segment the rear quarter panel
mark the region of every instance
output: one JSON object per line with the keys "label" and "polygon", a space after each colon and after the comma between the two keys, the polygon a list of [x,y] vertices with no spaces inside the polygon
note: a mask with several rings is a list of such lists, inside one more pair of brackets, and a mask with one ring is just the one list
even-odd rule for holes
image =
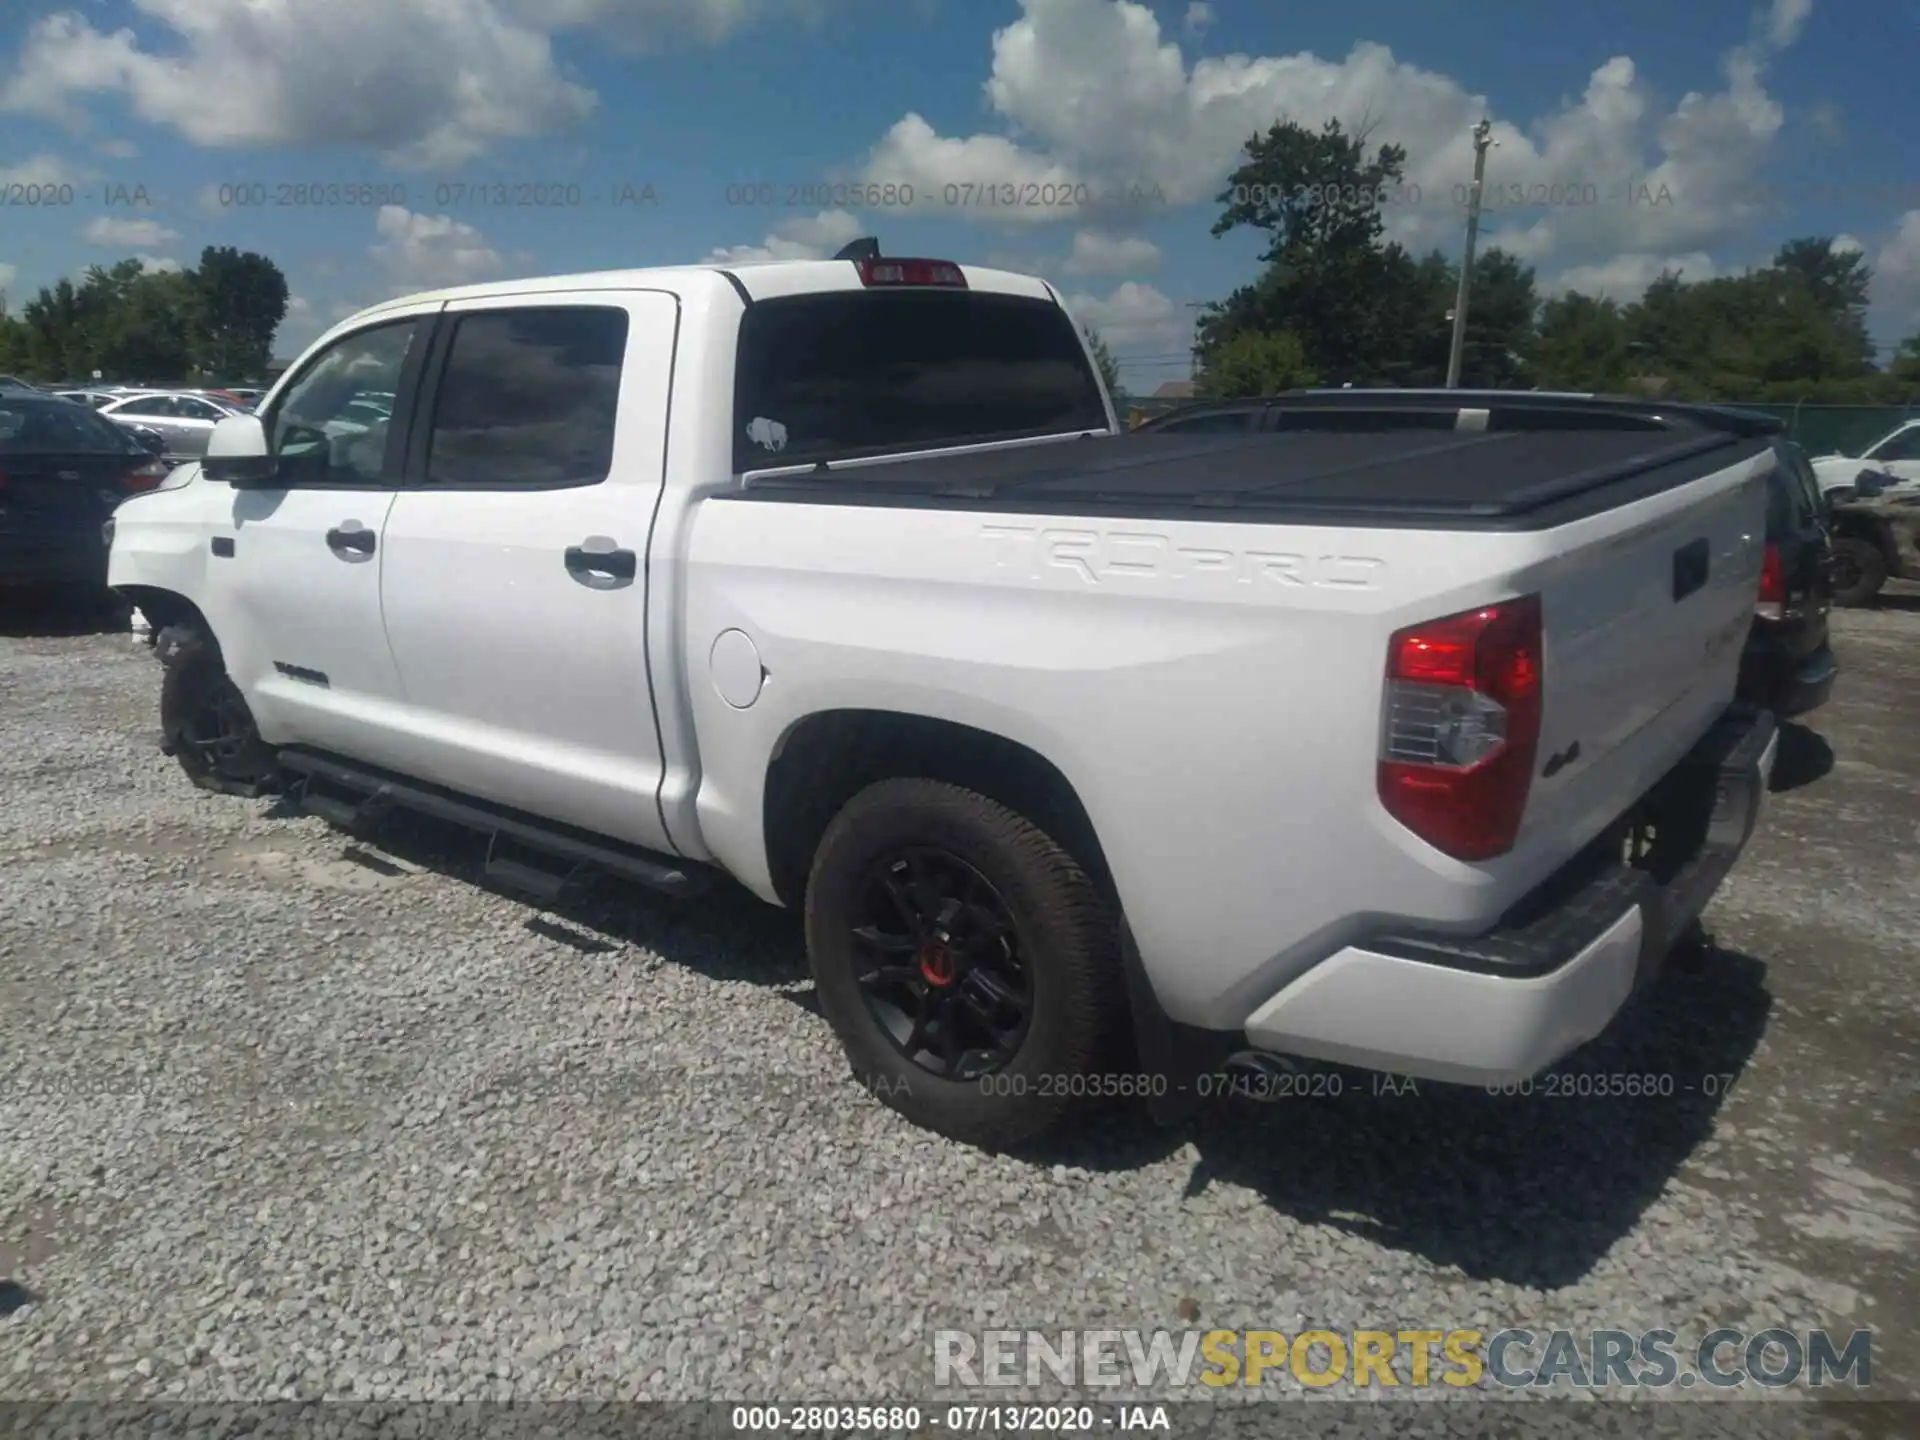
{"label": "rear quarter panel", "polygon": [[[1002,734],[1046,756],[1075,787],[1095,826],[1143,955],[1169,1013],[1195,1023],[1238,1024],[1259,989],[1295,958],[1307,964],[1367,921],[1393,916],[1445,922],[1495,915],[1525,886],[1528,865],[1465,866],[1431,850],[1387,817],[1374,794],[1385,640],[1400,625],[1494,599],[1529,537],[1411,532],[1155,523],[711,500],[695,514],[688,548],[685,653],[701,765],[696,813],[707,850],[763,896],[772,896],[760,826],[765,773],[782,737],[807,714],[849,706],[932,716]],[[734,627],[753,638],[768,675],[758,702],[740,711],[720,699],[707,668],[715,637]]]}

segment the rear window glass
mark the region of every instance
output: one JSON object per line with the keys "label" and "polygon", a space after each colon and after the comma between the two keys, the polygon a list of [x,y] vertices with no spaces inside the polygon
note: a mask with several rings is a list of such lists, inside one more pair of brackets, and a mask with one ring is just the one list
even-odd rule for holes
{"label": "rear window glass", "polygon": [[[620,380],[628,331],[627,311],[609,307],[552,307],[469,313],[459,318],[432,416],[427,478],[430,483],[457,485],[566,486],[600,483],[610,472]],[[384,416],[382,402],[363,393],[353,404]]]}
{"label": "rear window glass", "polygon": [[858,291],[781,298],[754,303],[741,322],[735,393],[735,465],[736,471],[1106,427],[1108,420],[1096,378],[1068,315],[1051,301],[976,292],[938,291]]}
{"label": "rear window glass", "polygon": [[92,411],[69,401],[51,401],[22,404],[0,399],[0,453],[130,453],[139,447],[130,436]]}

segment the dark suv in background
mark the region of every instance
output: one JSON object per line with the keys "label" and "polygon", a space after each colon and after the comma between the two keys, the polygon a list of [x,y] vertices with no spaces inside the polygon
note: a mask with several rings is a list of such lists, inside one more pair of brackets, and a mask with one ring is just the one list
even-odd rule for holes
{"label": "dark suv in background", "polygon": [[1832,602],[1832,554],[1826,500],[1806,455],[1799,445],[1781,440],[1770,480],[1764,568],[1756,605],[1756,615],[1742,659],[1739,687],[1741,699],[1769,708],[1784,718],[1806,713],[1827,702],[1838,669],[1828,641],[1828,615]]}

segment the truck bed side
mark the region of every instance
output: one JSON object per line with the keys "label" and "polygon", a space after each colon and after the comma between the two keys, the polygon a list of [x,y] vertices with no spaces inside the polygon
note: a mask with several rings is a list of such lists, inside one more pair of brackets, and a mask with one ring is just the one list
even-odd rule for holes
{"label": "truck bed side", "polygon": [[[924,475],[887,485],[748,487],[702,501],[687,532],[685,640],[701,764],[698,815],[706,847],[747,884],[772,896],[760,826],[766,766],[795,724],[813,713],[844,709],[902,712],[972,726],[1026,746],[1057,766],[1084,803],[1167,1012],[1193,1024],[1236,1027],[1264,995],[1338,946],[1377,926],[1482,929],[1587,843],[1682,756],[1730,700],[1761,563],[1766,446],[1729,446],[1619,503],[1587,504],[1563,523],[1417,525],[1293,518],[1281,507],[1205,511],[1151,506],[929,496]],[[1463,864],[1430,847],[1387,815],[1375,791],[1388,640],[1398,628],[1529,592],[1540,594],[1545,615],[1545,700],[1539,758],[1561,757],[1549,779],[1537,775],[1515,848],[1491,862]],[[734,628],[750,636],[767,677],[756,701],[740,710],[719,697],[709,667],[717,636]],[[1676,553],[1707,558],[1704,582],[1676,600]],[[1094,440],[995,465],[1041,465]]]}

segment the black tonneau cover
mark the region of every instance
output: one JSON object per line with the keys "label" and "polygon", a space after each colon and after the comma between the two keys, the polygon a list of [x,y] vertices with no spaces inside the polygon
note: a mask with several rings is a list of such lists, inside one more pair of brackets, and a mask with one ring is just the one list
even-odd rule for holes
{"label": "black tonneau cover", "polygon": [[1271,398],[1280,432],[1249,435],[1122,434],[932,458],[749,477],[738,498],[1096,514],[1214,513],[1220,518],[1269,521],[1537,528],[1615,507],[1741,462],[1767,448],[1782,426],[1774,417],[1714,407],[1661,406],[1651,402],[1528,393],[1339,391],[1298,393]]}

